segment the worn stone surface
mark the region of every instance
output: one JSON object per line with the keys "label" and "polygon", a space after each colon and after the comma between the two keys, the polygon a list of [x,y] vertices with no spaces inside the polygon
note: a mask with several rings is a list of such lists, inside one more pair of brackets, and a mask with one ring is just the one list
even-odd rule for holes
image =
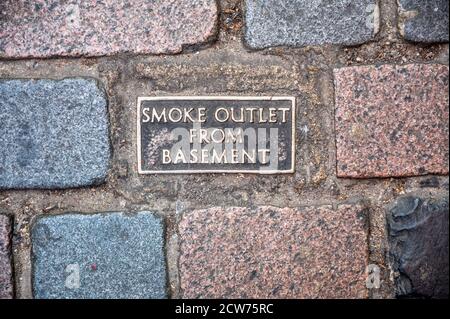
{"label": "worn stone surface", "polygon": [[246,24],[245,33],[245,41],[251,48],[260,49],[275,46],[300,46],[329,44],[350,45],[360,44],[369,41],[378,32],[379,16],[378,7],[375,0],[361,0],[357,1],[343,0],[328,2],[317,0],[279,0],[257,1],[245,0],[245,11]]}
{"label": "worn stone surface", "polygon": [[[330,67],[352,65],[390,63],[448,63],[448,45],[417,45],[398,39],[396,0],[380,1],[383,28],[375,40],[361,46],[342,48],[335,46],[310,47],[293,49],[282,48],[260,51],[247,51],[242,45],[239,24],[241,17],[240,6],[225,7],[223,3],[242,3],[236,0],[219,0],[222,19],[237,31],[232,34],[222,27],[219,41],[207,50],[170,56],[115,55],[107,58],[9,59],[0,59],[0,78],[42,78],[93,77],[101,80],[108,92],[111,140],[114,151],[108,181],[98,187],[64,190],[0,191],[0,211],[15,217],[14,254],[15,295],[20,298],[31,298],[31,277],[29,221],[42,214],[62,214],[69,212],[140,211],[144,210],[159,211],[168,217],[170,226],[166,238],[176,238],[177,232],[171,233],[177,211],[200,209],[216,206],[229,207],[253,207],[263,205],[298,207],[365,200],[375,206],[383,206],[399,194],[416,190],[426,177],[369,179],[361,180],[336,178],[334,102],[334,89]],[[256,176],[252,174],[226,175],[215,174],[174,176],[138,175],[136,164],[136,97],[151,95],[218,95],[291,95],[297,97],[296,174],[285,176]],[[370,262],[380,266],[382,273],[381,289],[370,289],[370,297],[391,298],[390,267],[383,262],[385,220],[383,214],[373,216],[371,208],[371,219],[376,225],[371,225]],[[176,252],[167,256],[171,288],[171,296],[178,297],[178,245],[175,239],[167,249]],[[448,176],[437,176],[439,188],[418,189],[424,193],[437,192],[449,188]]]}
{"label": "worn stone surface", "polygon": [[107,105],[106,95],[95,80],[78,78],[57,81],[51,80],[0,80],[0,150],[0,188],[64,188],[98,184],[105,180],[109,164],[110,153]]}
{"label": "worn stone surface", "polygon": [[[142,212],[128,216],[121,213],[98,214],[92,215],[70,214],[46,217],[38,219],[32,230],[33,256],[33,285],[35,298],[166,298],[166,280],[165,259],[163,250],[164,242],[164,224],[162,219],[148,212]],[[76,273],[75,269],[79,269],[79,281],[76,280]]]}
{"label": "worn stone surface", "polygon": [[4,215],[0,215],[0,299],[9,299],[13,297],[12,271],[11,250],[11,244],[10,240],[11,230],[11,223],[9,217]]}
{"label": "worn stone surface", "polygon": [[430,43],[437,42],[449,42],[449,0],[398,0],[399,4],[399,25],[400,31],[405,38],[410,41]]}
{"label": "worn stone surface", "polygon": [[398,199],[389,210],[388,219],[390,250],[394,270],[397,276],[396,281],[398,297],[406,297],[448,298],[449,294],[449,205],[448,198],[431,199],[409,196]]}
{"label": "worn stone surface", "polygon": [[357,178],[419,175],[432,174],[448,174],[449,156],[449,121],[448,66],[412,64],[403,66],[386,65],[343,68],[335,70],[336,106],[335,118],[337,151],[337,174],[341,177],[353,177]]}
{"label": "worn stone surface", "polygon": [[327,206],[296,209],[268,207],[264,206],[253,209],[247,208],[213,208],[185,213],[179,225],[180,254],[179,258],[180,282],[183,298],[354,298],[367,296],[365,285],[365,269],[368,256],[365,223],[366,211],[360,206],[341,205],[336,211]]}
{"label": "worn stone surface", "polygon": [[216,34],[217,6],[215,0],[168,0],[102,1],[80,1],[62,2],[58,0],[44,1],[5,0],[0,3],[0,57],[20,58],[62,56],[97,56],[121,53],[147,54],[174,53],[182,51],[183,46],[205,43]]}

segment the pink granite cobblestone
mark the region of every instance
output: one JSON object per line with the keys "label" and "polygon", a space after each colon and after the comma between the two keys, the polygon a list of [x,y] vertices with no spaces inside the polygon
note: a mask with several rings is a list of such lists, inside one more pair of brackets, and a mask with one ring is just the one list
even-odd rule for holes
{"label": "pink granite cobblestone", "polygon": [[254,208],[215,208],[193,211],[184,215],[179,225],[180,247],[180,281],[183,298],[367,298],[367,291],[365,287],[365,269],[368,258],[367,233],[365,224],[366,212],[362,206],[341,205],[336,211],[328,206],[293,209],[289,208],[260,207]]}
{"label": "pink granite cobblestone", "polygon": [[337,157],[337,176],[342,177],[359,178],[412,176],[430,174],[448,174],[449,156],[449,99],[448,86],[449,75],[448,66],[435,64],[412,64],[401,66],[392,65],[349,67],[335,70],[335,94],[336,110],[335,114]]}
{"label": "pink granite cobblestone", "polygon": [[184,46],[200,44],[209,41],[215,34],[217,19],[217,5],[215,0],[136,0],[132,1],[98,0],[87,1],[75,0],[70,1],[48,0],[29,1],[25,0],[2,0],[0,4],[0,57],[15,58],[64,56],[99,56],[120,53],[147,54],[169,54],[181,52]]}

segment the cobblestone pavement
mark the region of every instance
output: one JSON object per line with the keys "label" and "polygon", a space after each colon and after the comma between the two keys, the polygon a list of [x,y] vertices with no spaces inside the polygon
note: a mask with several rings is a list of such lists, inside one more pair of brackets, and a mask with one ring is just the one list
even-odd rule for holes
{"label": "cobblestone pavement", "polygon": [[[449,94],[448,0],[373,0],[355,1],[277,0],[84,1],[80,2],[5,0],[0,2],[0,298],[394,298],[399,297],[448,298]],[[139,96],[295,96],[295,172],[291,174],[138,174],[137,158],[136,102]]]}

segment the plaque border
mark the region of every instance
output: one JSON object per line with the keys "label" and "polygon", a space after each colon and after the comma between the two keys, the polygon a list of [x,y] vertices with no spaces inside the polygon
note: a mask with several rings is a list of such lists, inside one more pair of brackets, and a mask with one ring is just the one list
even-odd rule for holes
{"label": "plaque border", "polygon": [[[153,174],[234,174],[252,174],[263,175],[286,174],[291,174],[295,172],[296,142],[296,97],[288,96],[142,96],[137,98],[137,106],[136,110],[137,116],[137,129],[136,133],[137,139],[137,148],[138,174],[144,175]],[[165,101],[167,100],[223,100],[227,101],[236,100],[244,100],[267,101],[273,100],[290,101],[292,102],[292,138],[292,151],[291,168],[287,170],[225,170],[221,169],[197,170],[161,170],[155,171],[142,169],[141,144],[141,121],[140,106],[143,101]]]}

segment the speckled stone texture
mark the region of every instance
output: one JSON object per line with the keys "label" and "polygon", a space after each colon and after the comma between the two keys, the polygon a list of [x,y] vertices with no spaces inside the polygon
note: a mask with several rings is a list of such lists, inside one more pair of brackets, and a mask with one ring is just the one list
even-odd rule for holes
{"label": "speckled stone texture", "polygon": [[185,45],[194,45],[207,42],[215,35],[217,16],[216,0],[135,0],[131,1],[99,0],[88,1],[74,0],[70,1],[50,0],[46,1],[2,0],[0,4],[0,57],[20,58],[62,56],[93,56],[110,55],[118,53],[148,54],[179,53]]}
{"label": "speckled stone texture", "polygon": [[0,189],[11,188],[67,188],[99,184],[105,180],[109,165],[110,153],[107,104],[105,93],[94,79],[79,79],[58,80],[0,80],[0,170]]}
{"label": "speckled stone texture", "polygon": [[4,215],[0,215],[0,299],[9,299],[13,298],[12,268],[11,255],[11,243],[10,239],[11,231],[11,225],[10,218]]}
{"label": "speckled stone texture", "polygon": [[246,26],[245,31],[245,41],[249,47],[259,49],[276,46],[300,46],[329,44],[350,45],[362,44],[370,40],[377,33],[379,20],[378,7],[375,0],[337,0],[333,1],[311,0],[269,0],[263,1],[245,0],[245,9]]}
{"label": "speckled stone texture", "polygon": [[[38,219],[32,230],[32,238],[33,286],[35,298],[60,298],[64,299],[75,298],[117,298],[121,299],[148,298],[166,298],[166,267],[163,249],[164,243],[164,223],[162,219],[148,212],[142,212],[129,216],[119,213],[98,214],[92,215],[70,214],[46,217]],[[79,268],[79,281],[76,273]]]}
{"label": "speckled stone texture", "polygon": [[405,39],[416,42],[423,42],[427,43],[440,42],[449,42],[449,0],[398,0],[399,4],[399,12],[400,20],[399,27],[401,32]]}
{"label": "speckled stone texture", "polygon": [[449,205],[447,197],[438,199],[409,196],[400,198],[393,204],[388,213],[388,221],[390,252],[396,277],[397,295],[401,297],[448,298],[449,294]]}
{"label": "speckled stone texture", "polygon": [[185,213],[179,225],[180,247],[179,266],[182,298],[363,298],[368,296],[365,286],[365,269],[368,258],[367,235],[365,224],[366,212],[362,207],[342,205],[336,211],[327,206],[296,209],[267,207],[249,208],[213,208]]}
{"label": "speckled stone texture", "polygon": [[394,177],[430,174],[448,174],[449,156],[449,121],[448,66],[412,64],[403,66],[395,66],[391,65],[352,67],[335,70],[336,108],[335,117],[337,152],[337,173],[339,177],[363,178],[378,177]]}

